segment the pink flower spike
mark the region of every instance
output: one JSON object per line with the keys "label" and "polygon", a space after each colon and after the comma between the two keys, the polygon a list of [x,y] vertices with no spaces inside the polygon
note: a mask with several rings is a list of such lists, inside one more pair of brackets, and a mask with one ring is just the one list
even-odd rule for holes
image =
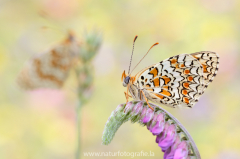
{"label": "pink flower spike", "polygon": [[134,105],[132,101],[131,101],[127,103],[125,107],[124,112],[126,114],[130,111],[131,111]]}
{"label": "pink flower spike", "polygon": [[145,124],[149,122],[153,117],[154,115],[154,111],[152,109],[148,108],[146,112],[146,115],[142,118],[141,122]]}
{"label": "pink flower spike", "polygon": [[180,136],[178,135],[177,134],[175,141],[172,146],[168,148],[165,152],[164,157],[164,159],[173,159],[175,151],[177,148],[177,147],[181,142]]}
{"label": "pink flower spike", "polygon": [[172,126],[171,124],[167,130],[168,131],[164,133],[166,133],[166,137],[164,137],[160,139],[158,144],[159,146],[160,147],[161,147],[163,152],[165,152],[174,142],[176,138],[176,127],[173,123]]}
{"label": "pink flower spike", "polygon": [[139,102],[134,106],[132,111],[133,115],[136,115],[140,113],[143,108],[143,102],[141,101]]}
{"label": "pink flower spike", "polygon": [[197,147],[190,135],[181,123],[173,116],[168,112],[154,104],[150,104],[155,108],[153,112],[143,101],[133,101],[126,104],[119,105],[116,110],[112,112],[108,120],[105,125],[103,133],[102,142],[104,145],[108,145],[112,140],[116,132],[122,124],[129,120],[133,123],[139,123],[143,126],[146,126],[149,131],[154,135],[156,135],[156,142],[161,149],[164,154],[163,159],[189,159],[193,158],[196,159],[200,159],[201,157]]}
{"label": "pink flower spike", "polygon": [[151,127],[149,128],[153,135],[158,135],[162,132],[164,128],[165,122],[164,114],[162,113],[158,114],[156,117],[155,115],[152,121],[153,125],[155,122],[157,123],[153,126],[149,126]]}
{"label": "pink flower spike", "polygon": [[177,148],[174,154],[174,158],[172,159],[183,159],[188,157],[188,146],[186,141],[182,141],[177,147]]}

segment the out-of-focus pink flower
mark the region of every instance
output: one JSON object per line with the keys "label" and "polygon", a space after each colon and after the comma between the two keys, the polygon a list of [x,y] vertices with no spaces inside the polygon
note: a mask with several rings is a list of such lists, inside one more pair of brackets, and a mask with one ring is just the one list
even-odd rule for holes
{"label": "out-of-focus pink flower", "polygon": [[66,98],[63,91],[59,90],[49,89],[44,88],[40,89],[31,91],[29,95],[30,97],[29,99],[30,105],[34,105],[36,107],[42,109],[40,110],[50,109],[54,107],[56,107],[65,103]]}
{"label": "out-of-focus pink flower", "polygon": [[42,8],[46,13],[44,13],[44,15],[47,14],[47,15],[52,17],[56,19],[63,19],[68,18],[74,14],[77,10],[77,6],[79,6],[79,2],[76,0],[71,0],[67,1],[61,0],[41,0],[43,1],[39,1]]}

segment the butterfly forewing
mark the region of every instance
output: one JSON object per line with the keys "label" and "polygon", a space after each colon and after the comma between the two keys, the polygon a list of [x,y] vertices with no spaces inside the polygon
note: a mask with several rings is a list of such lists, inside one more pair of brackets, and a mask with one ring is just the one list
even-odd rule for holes
{"label": "butterfly forewing", "polygon": [[207,88],[208,84],[213,81],[213,79],[216,75],[218,71],[219,65],[219,57],[216,53],[208,51],[201,51],[203,52],[198,52],[191,54],[191,55],[199,61],[203,67],[203,71],[204,81],[205,88],[203,89]]}
{"label": "butterfly forewing", "polygon": [[143,90],[149,100],[159,103],[164,104],[171,107],[192,107],[198,100],[203,91],[205,85],[204,82],[204,76],[203,72],[204,68],[201,63],[198,59],[188,54],[182,54],[175,56],[171,57],[152,66],[147,69],[138,76],[136,81],[139,88]]}

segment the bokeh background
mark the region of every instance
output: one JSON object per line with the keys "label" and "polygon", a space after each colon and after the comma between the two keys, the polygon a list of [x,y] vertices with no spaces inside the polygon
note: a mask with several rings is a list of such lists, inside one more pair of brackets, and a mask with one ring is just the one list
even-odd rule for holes
{"label": "bokeh background", "polygon": [[[161,158],[163,154],[155,142],[155,138],[146,128],[136,124],[126,123],[120,128],[111,144],[107,146],[101,145],[101,138],[105,123],[110,115],[117,105],[126,101],[123,92],[127,89],[123,87],[120,79],[123,71],[128,69],[133,39],[135,35],[139,36],[136,42],[132,65],[133,67],[139,61],[153,43],[160,42],[158,46],[154,48],[136,69],[134,74],[143,68],[172,56],[183,53],[191,53],[199,51],[214,51],[220,55],[220,66],[218,74],[193,109],[173,109],[163,106],[177,118],[187,129],[195,141],[203,159],[240,159],[240,98],[239,93],[240,89],[240,58],[239,54],[240,30],[240,1],[234,0],[176,0],[166,1],[154,0],[150,1],[144,0],[120,1],[66,0],[0,0],[0,159],[67,159],[74,158],[76,143],[75,110],[77,98],[75,91],[74,75],[70,77],[61,90],[42,89],[33,91],[23,91],[16,83],[16,77],[26,61],[35,54],[40,53],[62,40],[66,35],[66,30],[72,29],[80,40],[84,31],[95,29],[102,31],[103,41],[99,52],[92,62],[95,67],[94,91],[90,100],[82,109],[81,137],[82,141],[81,150],[82,158],[106,158],[104,157],[84,157],[82,152],[115,152],[119,151],[136,152],[154,152],[155,156],[149,158]],[[42,29],[43,25],[53,29]],[[146,157],[134,157],[138,158],[148,158]]]}

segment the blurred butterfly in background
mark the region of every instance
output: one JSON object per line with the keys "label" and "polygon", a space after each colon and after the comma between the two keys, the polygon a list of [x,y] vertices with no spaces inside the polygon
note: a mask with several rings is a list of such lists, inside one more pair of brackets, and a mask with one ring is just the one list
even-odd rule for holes
{"label": "blurred butterfly in background", "polygon": [[62,42],[49,50],[48,50],[41,54],[38,54],[30,59],[26,64],[24,68],[22,69],[17,78],[17,81],[20,86],[25,89],[31,89],[29,90],[40,88],[59,88],[63,86],[63,84],[67,77],[70,69],[71,69],[73,62],[79,50],[79,44],[76,40],[75,37],[71,31],[69,31],[67,38]]}
{"label": "blurred butterfly in background", "polygon": [[[148,100],[153,102],[175,108],[176,107],[187,107],[192,108],[198,100],[208,86],[210,82],[212,82],[218,71],[219,65],[219,58],[218,54],[210,51],[203,51],[190,54],[182,54],[171,57],[165,60],[147,67],[139,72],[135,76],[131,76],[130,69],[132,57],[131,58],[128,74],[127,76],[124,70],[122,77],[123,86],[127,88],[127,92],[124,92],[126,97],[127,103],[130,96],[135,100],[146,101],[149,107],[152,109],[154,109],[149,105]],[[135,67],[132,72],[136,67],[154,46],[158,45],[158,43],[155,43]],[[132,55],[134,48],[134,44],[138,36],[136,36],[133,42],[133,46]],[[129,91],[131,95],[128,94],[128,90]]]}

